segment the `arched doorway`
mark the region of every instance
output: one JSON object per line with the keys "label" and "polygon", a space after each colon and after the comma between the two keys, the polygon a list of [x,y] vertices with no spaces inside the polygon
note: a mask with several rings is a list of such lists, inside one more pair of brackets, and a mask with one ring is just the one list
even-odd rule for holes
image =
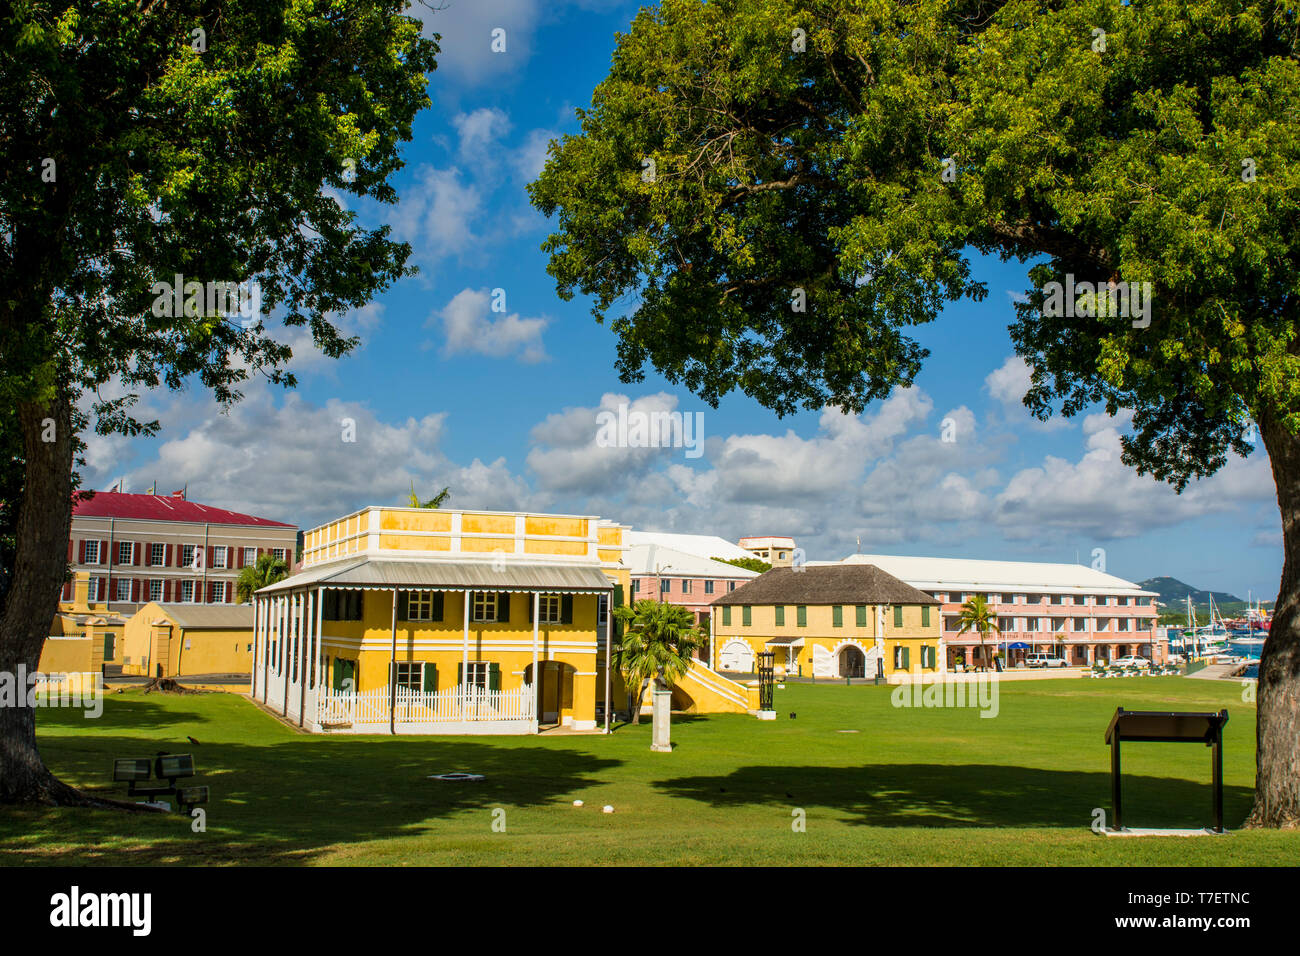
{"label": "arched doorway", "polygon": [[754,652],[748,643],[737,639],[733,639],[723,646],[719,654],[719,670],[725,672],[754,673]]}
{"label": "arched doorway", "polygon": [[839,676],[847,678],[862,678],[866,676],[866,657],[861,649],[850,644],[841,650],[839,656]]}

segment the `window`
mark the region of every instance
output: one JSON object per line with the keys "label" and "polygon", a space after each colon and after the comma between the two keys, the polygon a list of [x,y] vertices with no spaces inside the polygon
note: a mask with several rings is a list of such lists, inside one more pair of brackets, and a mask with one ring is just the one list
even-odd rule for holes
{"label": "window", "polygon": [[97,602],[101,599],[100,590],[100,583],[101,579],[96,577],[91,577],[88,581],[87,601],[91,603]]}
{"label": "window", "polygon": [[936,600],[942,603],[946,601],[946,594],[942,592],[934,592],[932,595]]}
{"label": "window", "polygon": [[729,605],[722,608],[722,623],[726,626],[731,626],[731,608]]}
{"label": "window", "polygon": [[1086,632],[1087,628],[1087,618],[1076,617],[1074,620],[1074,632]]}
{"label": "window", "polygon": [[254,547],[247,547],[242,549],[242,562],[244,566],[255,566],[257,558],[257,549]]}
{"label": "window", "polygon": [[832,606],[832,623],[834,627],[843,627],[843,607],[838,605]]}
{"label": "window", "polygon": [[787,557],[787,553],[784,551],[780,551],[778,554],[779,559],[784,559]]}
{"label": "window", "polygon": [[986,596],[986,602],[990,604],[997,604],[1001,603],[1002,595],[998,594],[990,594]]}
{"label": "window", "polygon": [[1039,619],[1036,617],[1031,617],[1026,619],[1026,630],[1030,632],[1035,632],[1039,630]]}
{"label": "window", "polygon": [[660,593],[670,593],[671,589],[671,579],[661,578],[660,583]]}
{"label": "window", "polygon": [[687,594],[691,593],[691,586],[692,582],[688,579],[682,579],[681,584],[681,591],[683,594]]}
{"label": "window", "polygon": [[752,607],[747,605],[742,607],[742,626],[750,626],[752,623]]}
{"label": "window", "polygon": [[272,553],[277,560],[283,561],[287,561],[287,550],[283,548],[272,548]]}
{"label": "window", "polygon": [[165,544],[159,543],[154,543],[150,545],[149,565],[154,566],[163,566],[165,561],[166,548]]}
{"label": "window", "polygon": [[127,578],[119,578],[115,579],[115,600],[122,602],[129,602],[131,598],[131,580]]}
{"label": "window", "polygon": [[497,618],[497,594],[489,592],[474,592],[472,596],[472,620],[476,622],[495,622]]}
{"label": "window", "polygon": [[182,545],[182,567],[201,567],[201,564],[196,564],[196,557],[199,553],[196,545]]}
{"label": "window", "polygon": [[867,607],[864,605],[858,605],[855,609],[856,615],[855,619],[857,627],[867,627]]}
{"label": "window", "polygon": [[1095,596],[1094,601],[1095,605],[1100,606],[1105,606],[1109,603],[1107,597],[1103,596]]}
{"label": "window", "polygon": [[922,645],[920,649],[921,665],[922,669],[935,669],[937,665],[936,648],[931,645]]}
{"label": "window", "polygon": [[163,582],[159,580],[150,580],[148,586],[148,592],[149,600],[156,602],[162,600],[163,592]]}
{"label": "window", "polygon": [[1050,601],[1051,604],[1056,605],[1061,605],[1063,602],[1063,595],[1052,595]]}
{"label": "window", "polygon": [[538,624],[557,624],[562,623],[562,607],[561,596],[557,594],[541,594],[538,599]]}
{"label": "window", "polygon": [[468,671],[465,675],[464,683],[482,690],[494,690],[499,689],[499,666],[493,663],[484,661],[470,661],[468,667]]}
{"label": "window", "polygon": [[418,691],[423,691],[423,676],[424,662],[398,662],[396,666],[396,686]]}
{"label": "window", "polygon": [[[442,620],[443,601],[441,592],[427,591],[417,591],[413,592],[405,592],[406,606],[405,621],[429,621]],[[401,602],[399,598],[399,612]]]}
{"label": "window", "polygon": [[364,591],[355,590],[344,590],[326,589],[322,601],[321,615],[323,620],[336,621],[361,621],[363,616]]}
{"label": "window", "polygon": [[807,606],[797,606],[797,626],[803,627],[807,626]]}
{"label": "window", "polygon": [[184,603],[194,603],[194,581],[183,581],[181,584],[181,601]]}
{"label": "window", "polygon": [[100,563],[99,548],[100,542],[97,540],[93,541],[84,541],[84,552],[85,558],[84,563],[89,564],[96,564]]}
{"label": "window", "polygon": [[216,581],[211,584],[212,595],[211,599],[213,603],[225,603],[226,599],[226,582],[222,581]]}
{"label": "window", "polygon": [[903,627],[903,607],[900,605],[894,605],[893,610],[893,625],[895,628],[899,628]]}
{"label": "window", "polygon": [[736,587],[736,582],[731,580],[728,584],[728,592],[734,591]]}
{"label": "window", "polygon": [[1130,618],[1117,618],[1117,631],[1126,632],[1130,630]]}
{"label": "window", "polygon": [[922,605],[921,612],[921,622],[923,627],[930,627],[930,614],[931,608],[927,605]]}
{"label": "window", "polygon": [[631,586],[631,590],[633,594],[639,593],[640,589],[640,583],[641,583],[639,579],[633,579]]}
{"label": "window", "polygon": [[776,606],[774,610],[775,618],[775,626],[784,626],[785,622],[785,606]]}
{"label": "window", "polygon": [[894,645],[894,668],[905,670],[910,667],[910,655],[908,647],[901,645]]}
{"label": "window", "polygon": [[704,583],[704,594],[713,594],[714,590],[715,582],[712,580],[706,580]]}
{"label": "window", "polygon": [[133,564],[134,545],[133,542],[126,541],[118,542],[118,549],[117,564],[122,565]]}
{"label": "window", "polygon": [[228,549],[224,546],[214,546],[212,550],[212,568],[227,568],[227,557]]}

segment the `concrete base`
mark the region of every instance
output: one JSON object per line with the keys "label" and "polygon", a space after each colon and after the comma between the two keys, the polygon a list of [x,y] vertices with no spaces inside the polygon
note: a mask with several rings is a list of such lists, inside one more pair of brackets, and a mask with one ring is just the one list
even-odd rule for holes
{"label": "concrete base", "polygon": [[1101,831],[1104,836],[1111,837],[1148,837],[1153,836],[1164,837],[1225,836],[1230,832],[1226,829],[1220,832],[1211,828],[1191,829],[1161,828],[1125,828],[1118,830],[1107,828]]}
{"label": "concrete base", "polygon": [[664,689],[655,689],[653,699],[653,713],[652,742],[651,751],[657,752],[672,753],[670,734],[671,706],[671,691]]}
{"label": "concrete base", "polygon": [[756,717],[760,720],[775,720],[777,715],[775,711],[765,711],[761,710],[756,712]]}

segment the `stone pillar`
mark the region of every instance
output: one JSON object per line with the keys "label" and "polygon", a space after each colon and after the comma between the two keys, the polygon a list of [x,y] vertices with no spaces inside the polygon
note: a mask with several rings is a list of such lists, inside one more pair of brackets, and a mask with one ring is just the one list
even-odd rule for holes
{"label": "stone pillar", "polygon": [[652,722],[653,735],[652,752],[671,752],[670,731],[671,699],[671,691],[667,689],[661,689],[656,687],[653,692]]}

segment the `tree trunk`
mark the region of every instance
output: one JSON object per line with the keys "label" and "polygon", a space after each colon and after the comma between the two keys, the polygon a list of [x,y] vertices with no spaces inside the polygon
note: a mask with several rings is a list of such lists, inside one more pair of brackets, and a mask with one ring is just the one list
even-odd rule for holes
{"label": "tree trunk", "polygon": [[57,780],[43,764],[35,741],[35,709],[26,706],[28,683],[17,683],[20,674],[30,678],[37,671],[42,648],[55,614],[65,574],[71,515],[73,441],[71,406],[68,396],[62,393],[48,402],[20,405],[17,410],[25,454],[24,486],[17,526],[15,555],[10,585],[0,617],[0,671],[16,682],[16,706],[0,706],[0,803],[31,803],[52,805],[97,803]]}
{"label": "tree trunk", "polygon": [[1245,824],[1250,827],[1297,828],[1300,824],[1300,436],[1291,433],[1273,415],[1260,415],[1260,432],[1270,458],[1281,515],[1284,558],[1280,587],[1268,638],[1261,652],[1257,693],[1257,771],[1254,807]]}

